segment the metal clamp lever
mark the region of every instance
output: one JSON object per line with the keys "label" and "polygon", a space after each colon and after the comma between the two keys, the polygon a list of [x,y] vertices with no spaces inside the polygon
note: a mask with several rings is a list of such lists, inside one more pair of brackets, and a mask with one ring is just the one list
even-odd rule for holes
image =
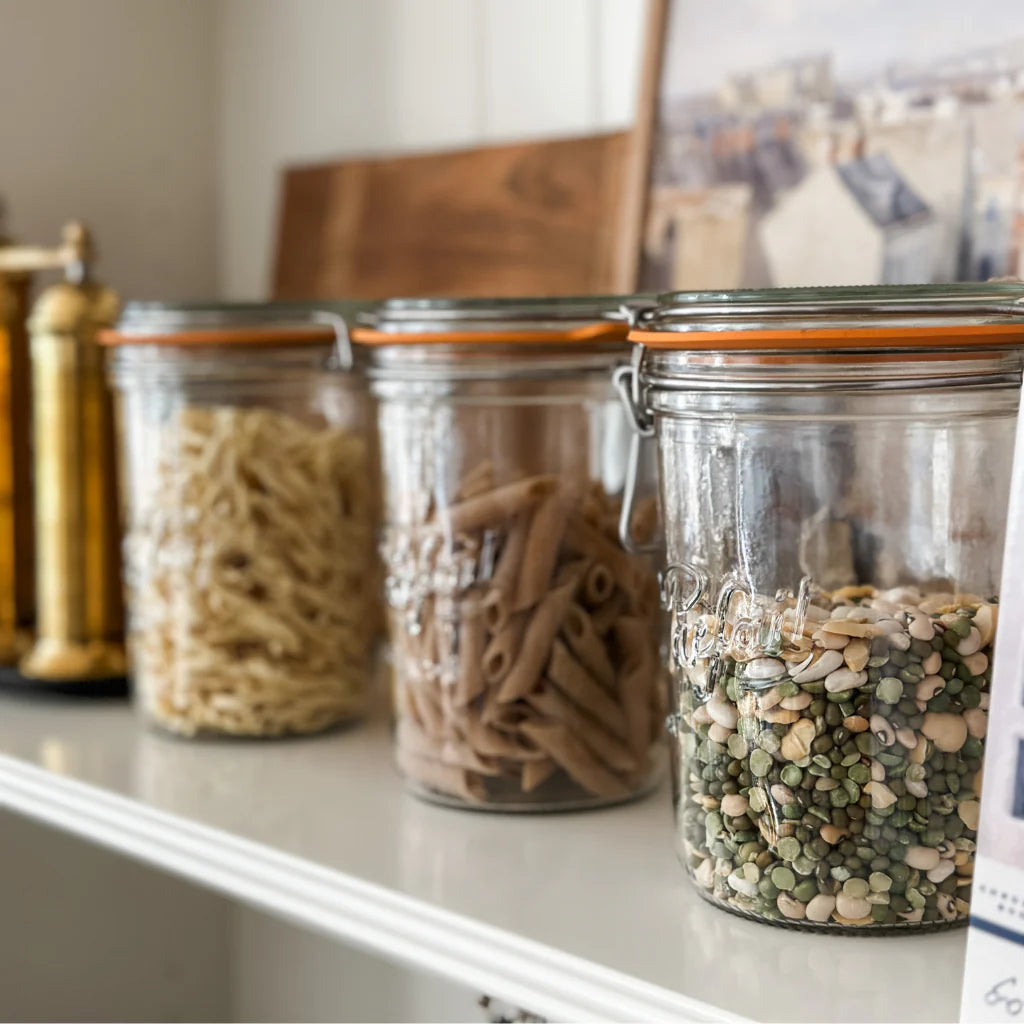
{"label": "metal clamp lever", "polygon": [[352,345],[347,323],[342,316],[334,312],[317,310],[312,313],[312,321],[331,326],[335,333],[335,354],[337,362],[337,368],[346,371],[352,369],[354,361]]}
{"label": "metal clamp lever", "polygon": [[661,549],[660,542],[639,542],[633,536],[631,531],[640,462],[640,449],[643,442],[654,437],[653,419],[643,406],[639,390],[639,367],[643,354],[643,346],[634,346],[630,365],[619,366],[613,373],[613,382],[627,411],[633,432],[631,440],[623,492],[623,499],[619,523],[619,538],[624,548],[632,554],[641,555],[657,554]]}

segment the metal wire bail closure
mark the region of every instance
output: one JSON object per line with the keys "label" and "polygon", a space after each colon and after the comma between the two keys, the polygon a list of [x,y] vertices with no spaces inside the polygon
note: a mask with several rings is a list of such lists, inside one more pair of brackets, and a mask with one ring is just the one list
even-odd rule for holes
{"label": "metal wire bail closure", "polygon": [[654,437],[653,418],[644,406],[639,389],[639,368],[643,355],[643,346],[638,345],[633,348],[630,364],[617,367],[613,373],[613,382],[627,412],[633,432],[630,444],[618,530],[620,542],[627,551],[635,555],[654,555],[662,549],[660,541],[639,542],[633,537],[631,529],[640,462],[641,443]]}
{"label": "metal wire bail closure", "polygon": [[333,327],[335,334],[335,341],[334,352],[338,368],[345,371],[351,370],[354,364],[354,358],[350,335],[347,323],[342,316],[334,312],[317,310],[313,312],[311,318],[314,322],[321,323]]}

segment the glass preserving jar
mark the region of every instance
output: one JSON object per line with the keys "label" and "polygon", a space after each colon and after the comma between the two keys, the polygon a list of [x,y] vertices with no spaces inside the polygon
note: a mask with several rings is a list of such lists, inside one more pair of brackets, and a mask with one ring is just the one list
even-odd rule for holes
{"label": "glass preserving jar", "polygon": [[[664,704],[659,682],[657,581],[649,560],[625,552],[616,533],[631,433],[611,384],[610,369],[628,358],[625,321],[607,319],[619,301],[593,298],[556,300],[390,301],[352,335],[366,347],[371,388],[378,402],[384,493],[383,552],[393,660],[397,763],[410,788],[423,797],[458,806],[522,811],[580,808],[622,801],[648,791],[655,777],[657,741]],[[652,475],[638,498],[632,527],[641,538],[653,529],[656,503]]]}
{"label": "glass preserving jar", "polygon": [[117,330],[106,335],[120,427],[126,531],[125,574],[135,698],[146,721],[176,734],[264,737],[317,732],[361,714],[367,696],[374,623],[380,616],[374,546],[378,501],[373,407],[361,372],[354,371],[344,323],[332,314],[313,314],[293,306],[176,306],[130,304]]}
{"label": "glass preserving jar", "polygon": [[717,905],[754,918],[807,929],[933,928],[966,922],[969,905],[1005,522],[1021,379],[1024,285],[987,285],[811,289],[664,296],[636,325],[633,367],[619,375],[638,430],[657,439],[668,562],[662,598],[671,615],[673,786],[680,858],[702,894]]}

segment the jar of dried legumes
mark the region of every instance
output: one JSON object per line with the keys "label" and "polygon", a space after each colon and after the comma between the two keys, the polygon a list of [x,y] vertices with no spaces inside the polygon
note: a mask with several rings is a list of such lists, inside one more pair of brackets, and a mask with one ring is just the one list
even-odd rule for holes
{"label": "jar of dried legumes", "polygon": [[634,364],[619,377],[640,434],[657,438],[668,561],[662,593],[671,615],[675,809],[681,858],[701,893],[718,905],[758,919],[807,928],[895,929],[963,924],[969,908],[1004,532],[1021,377],[1024,285],[989,285],[811,289],[664,296],[636,325]]}
{"label": "jar of dried legumes", "polygon": [[[385,503],[383,549],[392,646],[398,766],[414,793],[465,807],[517,810],[576,808],[621,801],[649,790],[655,773],[657,737],[664,723],[658,652],[658,596],[655,572],[646,558],[629,555],[616,539],[630,438],[627,420],[611,386],[611,368],[628,359],[625,322],[608,318],[619,301],[592,298],[550,300],[390,301],[352,333],[366,349],[372,390],[378,401]],[[653,531],[656,502],[651,473],[640,488],[632,528],[640,538]]]}
{"label": "jar of dried legumes", "polygon": [[177,307],[137,303],[127,308],[120,326],[101,340],[111,346],[110,371],[115,388],[122,446],[126,592],[129,615],[129,645],[136,702],[146,721],[180,736],[215,735],[266,737],[316,732],[361,714],[367,695],[372,644],[380,614],[380,579],[373,551],[379,502],[374,415],[365,379],[354,366],[343,319],[293,304]]}

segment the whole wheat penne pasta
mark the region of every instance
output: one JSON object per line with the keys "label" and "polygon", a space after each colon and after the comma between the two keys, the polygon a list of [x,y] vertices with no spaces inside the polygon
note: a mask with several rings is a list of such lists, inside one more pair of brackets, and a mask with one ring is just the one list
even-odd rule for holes
{"label": "whole wheat penne pasta", "polygon": [[486,760],[462,739],[444,739],[440,752],[440,759],[442,763],[487,775],[497,775],[501,772],[498,763],[494,760]]}
{"label": "whole wheat penne pasta", "polygon": [[595,488],[590,488],[583,498],[580,508],[580,515],[589,523],[596,526],[600,525],[606,516],[607,506],[602,494]]}
{"label": "whole wheat penne pasta", "polygon": [[589,567],[584,577],[582,594],[584,603],[588,608],[593,608],[606,602],[611,596],[615,588],[615,581],[611,572],[603,562],[594,562]]}
{"label": "whole wheat penne pasta", "polygon": [[486,630],[482,609],[471,608],[464,601],[458,632],[458,667],[454,691],[454,705],[458,708],[465,707],[485,690],[486,685],[482,669],[482,665],[486,643]]}
{"label": "whole wheat penne pasta", "polygon": [[622,780],[602,765],[578,739],[563,725],[557,723],[527,722],[520,727],[523,733],[544,750],[574,779],[591,794],[610,799],[624,798],[630,794],[630,790]]}
{"label": "whole wheat penne pasta", "polygon": [[522,559],[522,564],[517,587],[514,609],[521,610],[534,607],[548,591],[567,521],[567,499],[564,492],[558,490],[537,506],[531,518]]}
{"label": "whole wheat penne pasta", "polygon": [[572,515],[565,533],[565,547],[569,550],[603,563],[609,568],[615,582],[630,594],[637,588],[640,573],[637,565],[631,557],[600,531],[577,515]]}
{"label": "whole wheat penne pasta", "polygon": [[654,627],[651,619],[634,615],[622,615],[617,618],[612,627],[614,635],[622,652],[624,663],[652,659],[655,639]]}
{"label": "whole wheat penne pasta", "polygon": [[461,726],[468,742],[477,753],[486,757],[510,758],[517,761],[541,759],[544,755],[534,747],[527,745],[520,736],[509,735],[474,718],[467,718]]}
{"label": "whole wheat penne pasta", "polygon": [[623,711],[616,700],[611,697],[580,663],[576,660],[562,641],[556,639],[552,645],[551,655],[547,670],[548,678],[566,695],[600,722],[612,733],[622,739],[627,739],[627,729]]}
{"label": "whole wheat penne pasta", "polygon": [[492,635],[501,631],[508,624],[513,602],[513,596],[502,589],[495,588],[488,591],[483,601],[483,608],[484,620],[488,630]]}
{"label": "whole wheat penne pasta", "polygon": [[437,659],[438,652],[437,633],[437,626],[432,601],[423,611],[419,634],[409,636],[409,652],[415,667],[414,676],[419,677],[422,673],[419,665],[432,665]]}
{"label": "whole wheat penne pasta", "polygon": [[537,685],[552,648],[552,642],[560,629],[565,614],[573,598],[575,583],[570,582],[550,591],[535,608],[526,629],[518,660],[504,680],[498,694],[499,702],[504,703],[521,698]]}
{"label": "whole wheat penne pasta", "polygon": [[553,774],[557,767],[552,759],[545,757],[539,760],[523,762],[521,773],[521,787],[524,792],[530,792],[539,786]]}
{"label": "whole wheat penne pasta", "polygon": [[[599,483],[541,474],[493,488],[494,467],[483,462],[462,478],[454,505],[436,510],[425,525],[417,554],[423,574],[443,572],[448,565],[464,565],[451,595],[427,597],[418,630],[400,616],[394,618],[399,724],[396,740],[413,781],[456,798],[498,805],[518,799],[541,805],[624,798],[649,782],[660,701],[657,685],[655,578],[644,560],[628,555],[617,542],[617,505]],[[531,466],[544,466],[544,459],[531,458]]]}
{"label": "whole wheat penne pasta", "polygon": [[429,735],[411,716],[398,719],[395,737],[397,745],[409,754],[433,760],[440,760],[440,753],[443,740],[439,737]]}
{"label": "whole wheat penne pasta", "polygon": [[631,750],[640,758],[647,750],[652,729],[651,691],[656,685],[657,669],[656,658],[652,649],[652,626],[649,619],[624,616],[618,619],[613,628],[624,654],[623,664],[618,683],[619,697],[627,724],[627,742]]}
{"label": "whole wheat penne pasta", "polygon": [[456,796],[472,803],[482,803],[486,793],[482,780],[462,769],[443,764],[439,761],[431,760],[411,753],[398,746],[396,750],[396,760],[401,771],[408,777],[431,789],[450,795]]}
{"label": "whole wheat penne pasta", "polygon": [[605,643],[595,629],[590,615],[578,604],[573,603],[567,611],[563,625],[563,633],[573,653],[588,671],[607,689],[611,690],[615,683],[615,670],[609,657]]}
{"label": "whole wheat penne pasta", "polygon": [[531,706],[546,717],[563,724],[576,736],[604,763],[611,769],[622,772],[630,772],[638,767],[637,759],[623,742],[610,734],[596,721],[581,710],[553,686],[546,685],[529,695],[526,699]]}
{"label": "whole wheat penne pasta", "polygon": [[655,536],[659,517],[658,499],[653,494],[645,498],[639,500],[635,503],[631,526],[632,535],[639,543],[648,543]]}
{"label": "whole wheat penne pasta", "polygon": [[645,758],[653,728],[650,690],[653,684],[651,664],[643,662],[627,663],[621,674],[619,684],[623,709],[627,725],[627,742],[631,751],[640,759]]}
{"label": "whole wheat penne pasta", "polygon": [[624,593],[616,590],[609,599],[591,609],[591,619],[595,632],[602,637],[610,630],[616,620],[625,612],[626,600]]}
{"label": "whole wheat penne pasta", "polygon": [[489,583],[489,591],[498,590],[507,595],[511,604],[516,593],[525,545],[530,526],[530,517],[528,512],[522,512],[513,519],[506,533],[495,563],[494,571]]}
{"label": "whole wheat penne pasta", "polygon": [[428,735],[414,722],[408,718],[398,722],[396,734],[396,743],[406,751],[415,756],[487,775],[496,775],[499,771],[494,761],[487,761],[476,752],[463,740],[455,738],[444,739]]}
{"label": "whole wheat penne pasta", "polygon": [[407,700],[415,709],[415,717],[425,731],[434,736],[443,736],[445,729],[445,720],[439,696],[435,693],[433,685],[425,681],[405,686],[405,696]]}
{"label": "whole wheat penne pasta", "polygon": [[408,717],[418,720],[418,711],[414,703],[409,696],[411,687],[406,683],[396,682],[392,682],[391,693],[394,704],[394,711],[396,719]]}
{"label": "whole wheat penne pasta", "polygon": [[660,605],[660,589],[656,578],[653,574],[643,578],[634,602],[636,611],[639,615],[652,620],[658,613]]}
{"label": "whole wheat penne pasta", "polygon": [[553,493],[557,484],[556,478],[549,476],[536,476],[504,485],[449,506],[441,516],[452,534],[506,522],[519,513]]}
{"label": "whole wheat penne pasta", "polygon": [[584,558],[577,558],[569,561],[565,561],[557,567],[554,573],[552,583],[553,587],[557,587],[569,582],[575,582],[577,596],[582,588],[584,578],[591,564],[589,560]]}
{"label": "whole wheat penne pasta", "polygon": [[494,488],[494,469],[493,462],[489,459],[484,459],[473,467],[469,472],[465,474],[456,492],[456,496],[460,501],[475,496]]}
{"label": "whole wheat penne pasta", "polygon": [[528,614],[521,612],[511,616],[504,628],[491,637],[482,654],[481,665],[479,670],[487,686],[499,685],[507,675],[519,655],[528,619]]}

